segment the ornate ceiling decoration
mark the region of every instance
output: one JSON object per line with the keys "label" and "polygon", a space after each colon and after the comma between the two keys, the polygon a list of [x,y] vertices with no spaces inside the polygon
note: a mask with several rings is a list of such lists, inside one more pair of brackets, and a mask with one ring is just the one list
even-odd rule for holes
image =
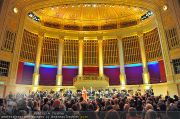
{"label": "ornate ceiling decoration", "polygon": [[166,0],[111,0],[58,0],[10,0],[10,8],[17,8],[22,16],[27,15],[29,14],[27,13],[33,12],[38,17],[32,17],[37,21],[41,21],[39,22],[43,24],[42,25],[54,28],[70,30],[91,30],[89,31],[94,30],[95,31],[100,29],[103,30],[113,29],[120,28],[137,25],[141,19],[141,16],[145,14],[150,10],[154,11],[158,11],[160,7],[162,7],[166,2]]}
{"label": "ornate ceiling decoration", "polygon": [[111,23],[124,22],[131,21],[135,21],[140,19],[142,15],[143,15],[148,11],[146,10],[141,8],[128,6],[122,5],[101,4],[100,4],[65,4],[67,5],[62,5],[49,7],[43,8],[33,11],[33,12],[42,19],[40,20],[44,22],[53,21],[60,22],[64,24],[77,24],[78,26],[85,25],[97,25],[97,26]]}

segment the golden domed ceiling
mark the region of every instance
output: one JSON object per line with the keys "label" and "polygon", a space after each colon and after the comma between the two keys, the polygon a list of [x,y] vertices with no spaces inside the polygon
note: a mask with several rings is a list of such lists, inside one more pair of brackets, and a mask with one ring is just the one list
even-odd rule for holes
{"label": "golden domed ceiling", "polygon": [[145,14],[148,10],[147,10],[140,8],[122,5],[101,4],[69,4],[71,5],[66,4],[68,5],[64,5],[49,7],[40,9],[33,11],[41,20],[43,22],[57,22],[61,24],[68,24],[80,26],[93,25],[97,26],[101,26],[107,24],[115,23],[116,24],[121,22],[125,22],[134,21],[140,20],[141,16]]}

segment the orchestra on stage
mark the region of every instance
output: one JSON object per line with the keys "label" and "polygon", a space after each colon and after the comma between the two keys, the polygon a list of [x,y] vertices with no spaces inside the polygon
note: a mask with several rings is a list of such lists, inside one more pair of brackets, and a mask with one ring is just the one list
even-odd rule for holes
{"label": "orchestra on stage", "polygon": [[[76,90],[76,92],[71,91],[73,90],[67,89],[60,89],[59,91],[55,91],[51,89],[49,92],[47,90],[43,91],[38,91],[40,90],[34,91],[30,91],[29,93],[30,97],[34,97],[41,98],[48,97],[48,96],[56,98],[69,99],[69,100],[74,99],[78,99],[82,96],[85,101],[90,100],[95,100],[97,98],[105,98],[120,97],[124,98],[125,97],[129,97],[135,94],[135,95],[140,96],[141,96],[141,90],[139,89],[133,94],[133,92],[129,90],[128,91],[126,90],[109,89],[93,89],[92,87],[89,89],[87,89],[83,87],[84,88],[80,90]],[[150,89],[149,89],[145,91],[147,95],[154,95],[153,90],[151,87]]]}

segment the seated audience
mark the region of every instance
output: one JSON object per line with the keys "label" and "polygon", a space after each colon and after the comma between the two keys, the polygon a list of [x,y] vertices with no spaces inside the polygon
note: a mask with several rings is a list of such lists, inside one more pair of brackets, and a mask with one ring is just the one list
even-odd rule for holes
{"label": "seated audience", "polygon": [[[102,92],[101,96],[95,95],[93,99],[88,99],[86,100],[78,94],[72,94],[71,97],[57,93],[63,93],[58,91],[58,92],[51,90],[50,92],[46,91],[40,91],[32,92],[28,95],[24,94],[14,94],[11,92],[6,98],[0,99],[0,116],[17,116],[21,116],[21,119],[27,116],[34,116],[35,119],[42,115],[42,118],[51,118],[52,115],[55,118],[64,118],[68,116],[74,119],[78,119],[82,118],[87,119],[180,119],[180,102],[179,97],[175,95],[173,98],[169,96],[165,96],[164,99],[161,95],[157,96],[151,95],[154,93],[148,94],[143,94],[139,93],[130,96],[120,92],[112,93],[108,96],[107,91],[104,97]],[[101,92],[99,89],[98,92]],[[10,118],[6,117],[4,118]]]}

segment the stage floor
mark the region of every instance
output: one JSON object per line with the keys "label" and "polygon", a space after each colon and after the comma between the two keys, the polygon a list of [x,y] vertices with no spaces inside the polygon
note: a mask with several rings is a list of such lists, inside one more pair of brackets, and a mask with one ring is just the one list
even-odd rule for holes
{"label": "stage floor", "polygon": [[[167,95],[167,94],[171,96],[176,95],[178,95],[178,88],[177,90],[178,84],[174,84],[160,83],[160,84],[142,85],[135,85],[117,86],[110,86],[104,87],[104,86],[96,88],[92,87],[92,89],[114,89],[114,88],[118,90],[124,90],[136,92],[139,88],[141,91],[141,93],[145,93],[145,90],[150,88],[151,87],[153,89],[155,97],[156,96],[163,95],[163,96]],[[73,92],[77,91],[77,88],[74,86],[37,86],[35,87],[32,85],[0,85],[1,92],[0,93],[0,97],[3,97],[10,93],[8,92],[19,93],[24,93],[28,94],[29,92],[35,90],[33,91],[40,90],[48,90],[48,91],[52,89],[55,91],[59,91],[61,89],[67,90],[68,89],[72,90]]]}

